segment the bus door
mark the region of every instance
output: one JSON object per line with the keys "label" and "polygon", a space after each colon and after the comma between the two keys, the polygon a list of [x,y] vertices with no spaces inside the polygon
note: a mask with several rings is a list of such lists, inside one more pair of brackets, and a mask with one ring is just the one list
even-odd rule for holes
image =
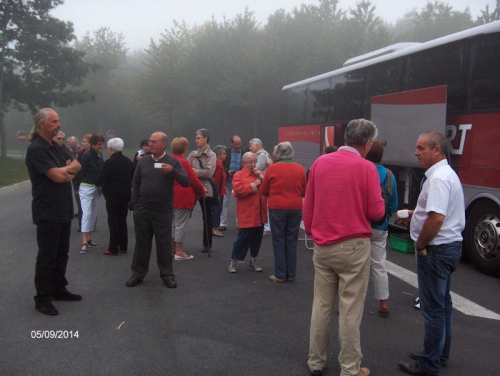
{"label": "bus door", "polygon": [[419,135],[429,131],[438,131],[446,135],[446,115],[447,93],[446,86],[435,87],[371,97],[371,119],[378,128],[378,139],[384,147],[384,152],[382,164],[390,166],[394,170],[398,183],[399,202],[406,207],[414,207],[420,191],[419,187],[423,172],[414,154],[416,142]]}

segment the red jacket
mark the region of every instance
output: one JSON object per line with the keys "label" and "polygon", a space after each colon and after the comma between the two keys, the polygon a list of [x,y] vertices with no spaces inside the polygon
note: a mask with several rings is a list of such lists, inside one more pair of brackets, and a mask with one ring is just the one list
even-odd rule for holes
{"label": "red jacket", "polygon": [[233,195],[239,199],[235,201],[237,206],[236,211],[238,222],[238,228],[248,228],[261,226],[268,221],[267,216],[266,198],[260,193],[260,189],[255,184],[256,176],[246,169],[244,167],[242,170],[234,174],[232,183],[233,185]]}
{"label": "red jacket", "polygon": [[192,210],[196,202],[201,196],[205,191],[205,189],[190,164],[182,155],[178,154],[172,154],[172,156],[176,158],[180,161],[182,165],[189,177],[190,181],[190,185],[186,187],[181,186],[177,181],[174,181],[174,208],[185,209]]}
{"label": "red jacket", "polygon": [[272,164],[267,168],[261,188],[261,193],[265,196],[269,197],[268,204],[268,209],[297,210],[302,210],[303,198],[305,195],[307,185],[305,171],[301,165],[290,160],[284,160]]}
{"label": "red jacket", "polygon": [[216,168],[214,174],[212,178],[216,183],[218,190],[219,196],[224,196],[226,193],[226,189],[227,175],[224,169],[224,166],[217,158],[216,163]]}

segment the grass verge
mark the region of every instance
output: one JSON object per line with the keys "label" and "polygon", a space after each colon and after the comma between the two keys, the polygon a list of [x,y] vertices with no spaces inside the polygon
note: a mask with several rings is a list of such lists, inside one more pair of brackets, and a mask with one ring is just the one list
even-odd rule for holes
{"label": "grass verge", "polygon": [[0,187],[12,185],[29,179],[29,176],[27,168],[25,164],[25,160],[20,158],[0,158]]}

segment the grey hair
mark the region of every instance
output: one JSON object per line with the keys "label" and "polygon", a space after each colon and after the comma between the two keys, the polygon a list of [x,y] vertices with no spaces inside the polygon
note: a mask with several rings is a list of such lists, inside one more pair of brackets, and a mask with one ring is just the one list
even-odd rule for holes
{"label": "grey hair", "polygon": [[213,148],[213,152],[218,156],[222,154],[223,151],[226,151],[226,147],[223,145],[218,145]]}
{"label": "grey hair", "polygon": [[204,139],[206,136],[207,140],[207,144],[209,141],[209,131],[205,128],[200,128],[202,129],[198,129],[195,133],[195,135],[200,134]]}
{"label": "grey hair", "polygon": [[254,138],[250,140],[249,144],[256,144],[259,148],[263,148],[263,144],[261,140],[258,138]]}
{"label": "grey hair", "polygon": [[68,137],[67,142],[71,142],[76,141],[78,144],[78,141],[77,137],[73,136],[69,136],[71,137]]}
{"label": "grey hair", "polygon": [[62,131],[58,131],[58,135],[63,135],[61,136],[65,137],[65,133]]}
{"label": "grey hair", "polygon": [[114,137],[116,138],[111,138],[107,143],[107,147],[115,152],[119,152],[123,151],[124,145],[124,141],[120,138]]}
{"label": "grey hair", "polygon": [[430,149],[434,149],[435,146],[438,145],[440,146],[441,152],[444,156],[448,156],[448,141],[445,136],[445,135],[439,132],[435,131],[430,131],[420,135],[418,138],[425,137],[427,137],[428,143],[428,145]]}
{"label": "grey hair", "polygon": [[256,154],[252,152],[246,152],[242,155],[241,160],[241,162],[242,166],[244,161],[245,163],[249,157],[252,157],[257,158]]}
{"label": "grey hair", "polygon": [[277,160],[289,159],[293,159],[294,155],[294,150],[292,144],[288,141],[287,141],[279,143],[276,147],[275,152]]}
{"label": "grey hair", "polygon": [[346,128],[344,136],[346,146],[361,146],[365,144],[367,140],[374,141],[378,134],[378,130],[374,123],[365,119],[356,119],[349,122]]}
{"label": "grey hair", "polygon": [[34,126],[30,132],[28,136],[28,142],[32,142],[39,126],[39,121],[47,122],[48,116],[48,112],[50,111],[55,112],[53,109],[49,108],[42,108],[44,109],[40,109],[34,117]]}

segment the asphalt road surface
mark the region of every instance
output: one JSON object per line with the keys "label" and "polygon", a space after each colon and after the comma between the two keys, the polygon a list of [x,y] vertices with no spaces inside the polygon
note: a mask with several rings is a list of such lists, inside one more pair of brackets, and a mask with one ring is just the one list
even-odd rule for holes
{"label": "asphalt road surface", "polygon": [[[160,279],[153,248],[149,273],[141,285],[129,289],[125,284],[131,273],[130,268],[134,243],[133,218],[129,217],[129,254],[113,257],[101,254],[107,246],[108,234],[104,201],[100,204],[97,229],[92,238],[102,247],[84,255],[79,254],[80,236],[73,223],[70,255],[67,272],[68,290],[83,295],[82,302],[53,302],[60,314],[51,318],[34,310],[34,271],[37,249],[34,226],[31,222],[31,195],[29,182],[0,190],[0,375],[256,375],[300,376],[308,374],[306,365],[314,272],[311,255],[303,239],[299,242],[297,279],[292,283],[276,284],[267,279],[273,272],[271,237],[264,237],[258,261],[265,271],[259,273],[251,271],[241,263],[235,275],[227,272],[232,246],[237,234],[234,217],[234,200],[231,204],[229,227],[223,238],[214,238],[212,257],[202,254],[202,224],[200,207],[195,208],[185,243],[185,251],[195,256],[194,260],[173,262],[179,288],[167,289]],[[363,359],[362,365],[370,369],[372,375],[405,375],[397,369],[399,360],[410,361],[409,351],[421,349],[423,338],[423,319],[412,303],[418,292],[415,283],[415,255],[393,251],[388,247],[390,282],[389,316],[383,319],[377,315],[378,302],[373,298],[373,286],[370,281],[361,328]],[[450,376],[497,375],[500,344],[500,280],[480,274],[471,265],[461,263],[453,278],[452,288],[456,306],[452,359],[441,375]],[[334,314],[331,327],[331,339],[325,375],[339,375],[337,330],[339,321]],[[32,338],[55,334],[64,338]]]}

